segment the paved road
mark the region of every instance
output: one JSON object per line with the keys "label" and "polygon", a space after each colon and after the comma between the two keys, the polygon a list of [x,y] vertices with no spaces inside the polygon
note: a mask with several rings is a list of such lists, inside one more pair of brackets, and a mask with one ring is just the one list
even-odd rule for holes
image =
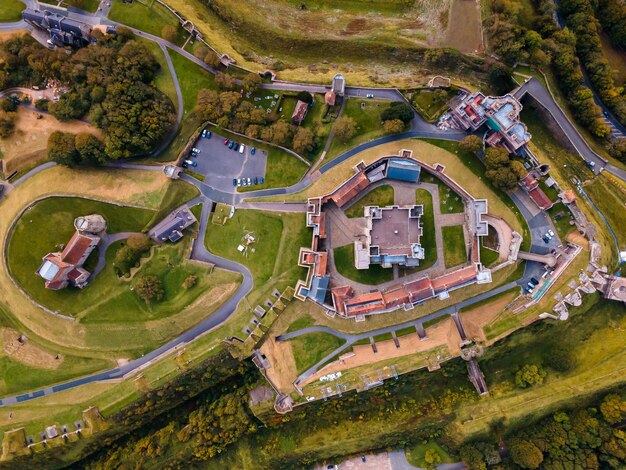
{"label": "paved road", "polygon": [[137,232],[120,232],[113,234],[105,234],[102,238],[101,242],[98,247],[98,262],[96,266],[92,272],[90,276],[90,281],[100,273],[105,266],[106,262],[106,254],[108,249],[110,245],[118,241],[126,239],[135,234],[140,234]]}
{"label": "paved road", "polygon": [[514,94],[517,98],[521,98],[526,94],[530,95],[544,107],[548,110],[581,157],[587,162],[595,162],[593,170],[596,174],[600,173],[603,169],[626,181],[626,171],[609,164],[606,160],[594,152],[547,90],[543,86],[539,80],[533,77],[518,89]]}
{"label": "paved road", "polygon": [[[423,469],[418,469],[418,467],[415,467],[408,462],[404,450],[394,450],[389,452],[389,460],[392,470],[425,470]],[[462,462],[456,462],[458,463],[446,464],[440,464],[436,466],[436,470],[466,470],[468,467]]]}

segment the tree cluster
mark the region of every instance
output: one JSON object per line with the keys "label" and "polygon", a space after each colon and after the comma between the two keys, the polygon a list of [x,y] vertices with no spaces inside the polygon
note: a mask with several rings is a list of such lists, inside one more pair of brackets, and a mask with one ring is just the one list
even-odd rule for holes
{"label": "tree cluster", "polygon": [[56,131],[49,136],[47,146],[47,153],[50,160],[62,165],[73,167],[80,164],[100,164],[106,161],[106,157],[104,145],[97,137],[89,133],[81,133],[75,134],[66,132]]}
{"label": "tree cluster", "polygon": [[382,122],[394,120],[399,120],[406,124],[407,124],[413,119],[414,115],[413,109],[407,104],[403,102],[392,102],[387,109],[384,110],[381,115]]}
{"label": "tree cluster", "polygon": [[600,21],[605,31],[606,31],[615,47],[619,48],[626,49],[626,7],[623,1],[619,0],[601,0],[596,3],[597,17]]}
{"label": "tree cluster", "polygon": [[[594,102],[592,91],[583,85],[583,77],[577,54],[577,37],[567,28],[561,30],[554,21],[555,11],[554,3],[549,0],[533,0],[537,13],[530,28],[525,27],[521,21],[522,3],[514,0],[490,0],[493,14],[487,21],[487,30],[495,50],[506,63],[527,62],[532,66],[543,68],[551,64],[554,69],[559,85],[566,97],[576,120],[591,131],[597,137],[604,140],[610,132],[610,128],[603,122],[601,110]],[[505,81],[509,81],[502,66],[494,64],[490,67],[489,76],[492,85],[497,92],[505,91]],[[598,62],[597,73],[601,75],[606,69]]]}
{"label": "tree cluster", "polygon": [[[195,113],[203,120],[207,120],[215,123],[219,126],[245,135],[251,138],[263,140],[278,145],[293,149],[297,153],[305,155],[315,150],[322,142],[322,138],[316,130],[293,125],[280,118],[276,113],[266,113],[263,109],[255,107],[252,103],[244,98],[241,93],[234,91],[235,83],[231,76],[218,72],[216,79],[222,91],[203,89],[199,91]],[[242,81],[243,88],[250,92],[255,91],[261,83],[261,77],[257,74],[248,74]],[[301,100],[312,103],[314,98],[307,92],[301,92],[295,97]],[[217,80],[219,75],[230,78]]]}
{"label": "tree cluster", "polygon": [[520,161],[511,158],[508,152],[502,148],[492,147],[485,150],[485,163],[486,169],[485,176],[497,187],[503,190],[513,190],[517,185],[519,179],[526,175],[526,171],[523,165]]}
{"label": "tree cluster", "polygon": [[12,101],[7,99],[0,99],[0,138],[5,138],[10,137],[13,133],[15,128],[15,124],[17,119],[17,114],[16,112],[17,108],[16,104]]}
{"label": "tree cluster", "polygon": [[165,137],[175,122],[174,108],[171,100],[153,86],[153,81],[159,69],[159,65],[152,53],[143,45],[132,39],[133,35],[120,27],[120,35],[100,36],[97,43],[81,49],[69,55],[63,50],[50,51],[26,35],[9,39],[0,46],[0,87],[40,84],[53,80],[67,87],[68,91],[61,96],[58,102],[47,104],[49,111],[60,120],[65,120],[88,117],[92,123],[104,131],[105,155],[107,159],[119,159],[149,152]]}
{"label": "tree cluster", "polygon": [[127,239],[125,244],[120,247],[116,252],[113,265],[115,271],[118,276],[129,275],[131,268],[136,267],[144,254],[150,250],[152,243],[146,235],[142,234],[134,234]]}
{"label": "tree cluster", "polygon": [[[612,70],[603,53],[600,37],[601,29],[600,23],[596,17],[592,2],[588,0],[561,0],[559,4],[566,18],[568,25],[576,37],[576,50],[585,67],[588,76],[594,88],[604,104],[610,108],[622,124],[626,124],[626,96],[623,88],[616,88],[614,83]],[[626,19],[626,9],[622,4],[622,19]],[[626,25],[622,24],[621,28],[626,30]]]}
{"label": "tree cluster", "polygon": [[[558,470],[567,468],[591,470],[603,468],[612,469],[624,468],[626,461],[626,432],[610,425],[626,418],[626,401],[618,395],[611,394],[606,396],[599,406],[599,410],[595,408],[580,408],[569,411],[559,411],[548,417],[517,430],[504,439],[508,454],[503,462],[505,468],[512,468]],[[495,443],[481,441],[464,444],[460,450],[460,456],[471,470],[485,470],[499,464],[501,460]]]}
{"label": "tree cluster", "polygon": [[153,275],[147,275],[139,278],[135,284],[134,289],[138,296],[148,304],[162,300],[166,294],[161,279]]}

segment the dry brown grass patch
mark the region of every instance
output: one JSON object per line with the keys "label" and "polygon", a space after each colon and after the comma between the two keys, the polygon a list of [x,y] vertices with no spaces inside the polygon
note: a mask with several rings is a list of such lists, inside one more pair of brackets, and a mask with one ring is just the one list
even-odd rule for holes
{"label": "dry brown grass patch", "polygon": [[59,359],[55,359],[55,355],[38,347],[28,342],[28,340],[24,343],[19,342],[20,333],[10,328],[2,328],[0,332],[3,345],[3,351],[5,355],[18,362],[22,363],[31,367],[52,370],[57,369],[63,361],[63,355]]}
{"label": "dry brown grass patch", "polygon": [[263,343],[260,350],[267,358],[272,366],[266,372],[269,379],[274,385],[279,390],[283,393],[289,394],[293,389],[292,383],[298,376],[292,349],[290,342],[278,342],[272,337]]}
{"label": "dry brown grass patch", "polygon": [[[6,139],[0,139],[0,150],[4,156],[6,167],[6,173],[10,174],[15,171],[33,167],[37,164],[47,160],[47,145],[48,137],[55,131],[60,131],[77,133],[86,132],[102,138],[102,131],[82,121],[61,122],[51,115],[43,114],[19,106],[17,113],[18,117],[13,135]],[[44,118],[36,119],[41,114]]]}

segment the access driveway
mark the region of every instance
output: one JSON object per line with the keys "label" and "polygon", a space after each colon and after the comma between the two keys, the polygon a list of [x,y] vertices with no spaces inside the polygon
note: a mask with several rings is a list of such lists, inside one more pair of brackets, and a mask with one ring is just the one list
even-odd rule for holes
{"label": "access driveway", "polygon": [[194,145],[201,153],[195,158],[189,158],[197,163],[197,167],[188,168],[205,176],[205,184],[211,187],[227,193],[235,193],[236,189],[233,185],[233,178],[250,178],[253,182],[255,177],[260,178],[265,177],[267,156],[267,151],[256,148],[255,155],[251,155],[251,148],[247,144],[243,154],[229,148],[224,143],[226,138],[214,133],[210,139],[200,137]]}

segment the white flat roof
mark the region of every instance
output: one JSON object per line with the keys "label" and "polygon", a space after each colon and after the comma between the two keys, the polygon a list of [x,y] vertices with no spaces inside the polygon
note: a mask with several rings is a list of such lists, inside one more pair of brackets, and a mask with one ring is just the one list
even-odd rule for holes
{"label": "white flat roof", "polygon": [[59,267],[55,264],[48,260],[46,260],[39,269],[38,274],[43,278],[50,281],[55,277],[59,270]]}

